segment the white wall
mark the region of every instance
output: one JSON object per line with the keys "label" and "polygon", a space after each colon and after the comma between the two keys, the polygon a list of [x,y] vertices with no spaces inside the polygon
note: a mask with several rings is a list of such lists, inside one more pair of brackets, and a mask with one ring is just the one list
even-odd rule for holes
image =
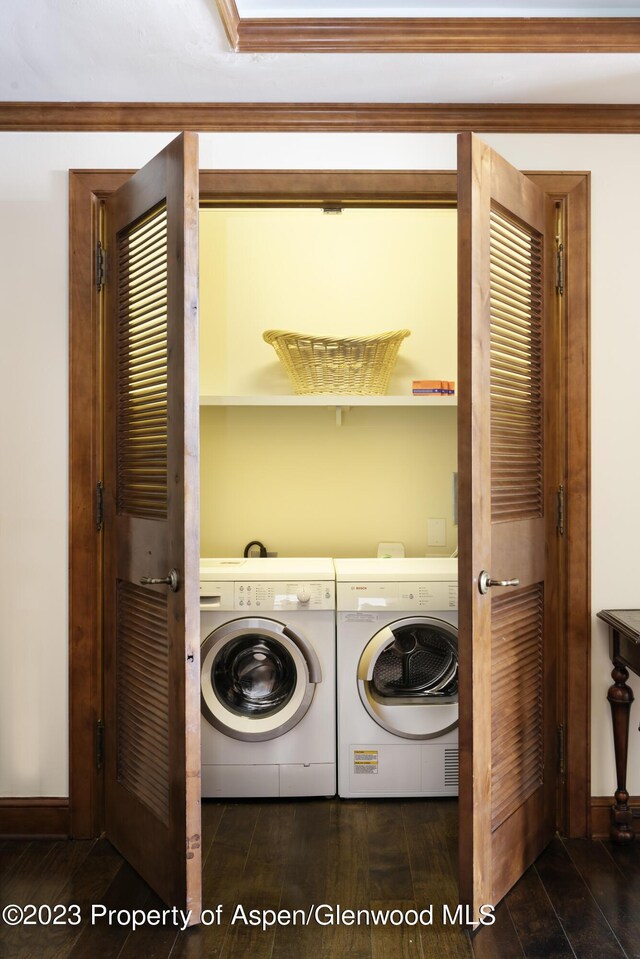
{"label": "white wall", "polygon": [[[0,315],[3,349],[0,355],[0,434],[3,443],[0,476],[0,796],[67,795],[67,229],[67,168],[139,166],[171,138],[167,135],[107,134],[4,134],[0,134]],[[593,521],[592,608],[640,606],[636,556],[640,535],[640,512],[635,501],[640,479],[640,450],[636,439],[638,359],[640,355],[640,324],[637,320],[638,226],[640,219],[640,139],[634,136],[581,136],[498,135],[484,137],[516,165],[530,169],[592,170],[593,176],[592,243],[592,458]],[[202,167],[347,168],[455,168],[455,138],[450,135],[208,134],[201,137]],[[611,794],[615,781],[606,690],[610,682],[605,629],[593,619],[593,795]],[[640,794],[640,752],[637,741],[638,706],[633,706],[629,790]],[[588,693],[588,677],[571,677]]]}

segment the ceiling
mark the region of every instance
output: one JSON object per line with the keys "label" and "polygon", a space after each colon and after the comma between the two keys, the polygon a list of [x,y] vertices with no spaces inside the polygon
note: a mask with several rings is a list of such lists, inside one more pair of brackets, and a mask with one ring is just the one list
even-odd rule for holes
{"label": "ceiling", "polygon": [[[232,53],[215,0],[98,0],[6,0],[0,6],[0,100],[4,101],[299,102],[514,103],[640,103],[640,54],[451,54],[413,53]],[[415,15],[415,5],[437,9],[429,0],[403,0],[403,6]],[[478,3],[467,0],[465,14],[479,15]],[[620,0],[615,4],[626,16],[638,13],[638,7],[624,8]],[[521,4],[494,2],[493,8],[513,8]],[[289,8],[291,0],[278,0],[278,8]],[[239,0],[255,6],[268,0]],[[359,7],[365,0],[350,0],[350,6]]]}

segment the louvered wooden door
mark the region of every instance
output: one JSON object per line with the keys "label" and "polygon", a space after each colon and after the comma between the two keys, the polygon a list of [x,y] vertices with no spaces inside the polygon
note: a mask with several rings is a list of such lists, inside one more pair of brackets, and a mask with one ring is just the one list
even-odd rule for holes
{"label": "louvered wooden door", "polygon": [[[462,900],[472,905],[476,921],[482,904],[496,904],[547,844],[554,832],[556,775],[555,652],[557,640],[555,609],[555,520],[552,503],[556,457],[553,355],[553,294],[548,281],[553,237],[551,204],[539,188],[474,136],[459,137],[458,190],[459,230],[459,277],[460,715],[460,885]],[[518,580],[518,585],[479,587],[482,570],[495,581]]]}
{"label": "louvered wooden door", "polygon": [[191,911],[191,921],[198,921],[200,910],[199,572],[198,357],[197,299],[198,185],[197,136],[184,133],[127,182],[106,202],[107,258],[105,337],[105,570],[105,823],[107,836],[167,904]]}

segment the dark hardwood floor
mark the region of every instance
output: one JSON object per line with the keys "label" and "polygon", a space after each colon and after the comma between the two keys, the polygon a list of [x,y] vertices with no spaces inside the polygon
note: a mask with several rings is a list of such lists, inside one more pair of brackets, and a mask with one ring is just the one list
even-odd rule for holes
{"label": "dark hardwood floor", "polygon": [[[347,801],[206,802],[203,807],[204,864],[203,899],[208,924],[182,931],[172,923],[131,927],[134,910],[151,920],[164,906],[107,841],[0,841],[0,906],[59,906],[52,915],[42,910],[33,925],[11,925],[0,920],[0,958],[5,959],[307,959],[607,959],[640,957],[640,844],[626,848],[600,842],[555,839],[496,910],[496,921],[471,938],[455,920],[458,902],[456,882],[457,804],[455,800],[353,802]],[[338,904],[342,909],[389,912],[390,921],[378,925],[328,921]],[[288,910],[296,924],[275,923],[267,910]],[[416,912],[434,907],[431,925],[411,924]],[[301,913],[323,905],[313,923],[301,925]],[[265,928],[249,924],[251,909],[265,917]],[[92,911],[111,911],[111,922],[103,914],[92,919]],[[410,922],[398,922],[405,913]]]}

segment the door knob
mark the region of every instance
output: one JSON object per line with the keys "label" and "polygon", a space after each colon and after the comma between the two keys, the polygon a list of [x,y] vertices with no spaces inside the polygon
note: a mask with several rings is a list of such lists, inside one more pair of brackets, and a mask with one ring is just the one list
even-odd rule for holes
{"label": "door knob", "polygon": [[163,584],[169,586],[173,592],[177,592],[179,585],[179,579],[178,572],[174,567],[166,578],[158,578],[142,577],[139,582],[143,585],[158,585]]}
{"label": "door knob", "polygon": [[492,579],[487,571],[483,570],[479,575],[478,580],[478,587],[481,594],[485,595],[490,587],[498,586],[503,587],[520,585],[519,579],[497,580]]}

